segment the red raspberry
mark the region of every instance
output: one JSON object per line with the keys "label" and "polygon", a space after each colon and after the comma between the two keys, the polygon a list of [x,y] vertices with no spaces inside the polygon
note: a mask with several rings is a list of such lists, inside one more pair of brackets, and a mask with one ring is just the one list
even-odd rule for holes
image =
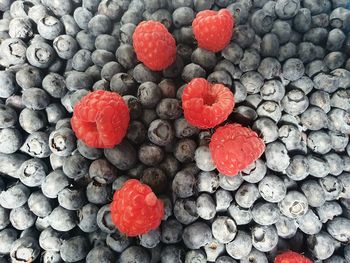
{"label": "red raspberry", "polygon": [[239,124],[230,124],[218,128],[212,136],[209,146],[212,158],[219,172],[226,175],[231,176],[236,175],[238,172],[243,170],[261,156],[265,149],[265,146],[263,140],[259,138],[257,134],[249,128],[243,127]]}
{"label": "red raspberry", "polygon": [[229,43],[232,37],[234,25],[234,20],[232,14],[226,9],[221,9],[220,11],[206,10],[199,12],[196,16],[192,23],[193,31],[195,37],[197,41],[200,48],[206,49],[215,52],[217,52],[225,48]]}
{"label": "red raspberry", "polygon": [[287,251],[275,257],[274,263],[312,263],[312,261],[304,256],[295,252],[291,251]]}
{"label": "red raspberry", "polygon": [[119,230],[121,232],[129,236],[135,236],[145,234],[151,230],[155,229],[159,226],[164,215],[164,207],[162,201],[159,200],[148,185],[143,184],[135,179],[131,179],[124,183],[123,187],[115,192],[114,195],[113,200],[110,207],[112,220]]}
{"label": "red raspberry", "polygon": [[155,71],[159,71],[164,69],[171,65],[175,61],[176,55],[176,43],[173,37],[162,23],[154,21],[142,21],[136,28],[133,34],[133,45],[138,59],[142,62],[149,68]]}
{"label": "red raspberry", "polygon": [[182,95],[182,106],[184,111],[184,115],[187,121],[194,126],[205,129],[214,127],[226,120],[233,110],[234,104],[234,97],[232,92],[228,88],[221,84],[213,84],[202,78],[195,78],[187,84]]}
{"label": "red raspberry", "polygon": [[91,147],[100,148],[111,148],[120,143],[126,134],[128,127],[130,118],[129,114],[129,110],[127,105],[119,94],[101,90],[91,92],[82,98],[79,102],[75,104],[73,115],[71,122],[72,128],[78,139],[82,140],[84,143]]}

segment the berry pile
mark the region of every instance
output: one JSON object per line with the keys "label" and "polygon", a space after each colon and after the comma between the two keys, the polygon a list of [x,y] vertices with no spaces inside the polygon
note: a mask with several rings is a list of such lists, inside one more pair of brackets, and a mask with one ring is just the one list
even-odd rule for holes
{"label": "berry pile", "polygon": [[350,0],[0,0],[0,263],[31,262],[57,263],[61,262],[206,263],[300,263],[305,262],[350,263],[350,17]]}

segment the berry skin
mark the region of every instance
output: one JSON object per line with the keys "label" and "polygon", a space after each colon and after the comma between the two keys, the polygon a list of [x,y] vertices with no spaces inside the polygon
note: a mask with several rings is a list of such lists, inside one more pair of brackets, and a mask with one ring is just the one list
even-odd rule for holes
{"label": "berry skin", "polygon": [[173,37],[162,23],[154,21],[144,21],[139,24],[136,28],[133,34],[133,44],[138,61],[139,60],[145,64],[148,68],[154,71],[159,71],[164,69],[171,65],[175,61],[176,55],[176,43]]}
{"label": "berry skin", "polygon": [[129,236],[136,236],[144,234],[155,229],[159,226],[164,215],[164,204],[158,199],[149,186],[141,183],[135,179],[130,179],[124,183],[123,187],[115,192],[110,208],[111,212],[112,220],[119,230],[121,232]]}
{"label": "berry skin", "polygon": [[229,43],[231,39],[235,22],[230,12],[226,9],[223,9],[219,11],[208,10],[202,11],[197,14],[192,24],[194,36],[197,41],[200,48],[206,49],[213,52],[217,52],[224,49]]}
{"label": "berry skin", "polygon": [[222,127],[219,127],[212,136],[209,146],[213,160],[219,172],[229,176],[233,176],[244,169],[259,158],[263,154],[265,147],[263,140],[259,138],[255,132],[238,124],[229,124]]}
{"label": "berry skin", "polygon": [[111,148],[120,143],[126,134],[130,119],[128,107],[121,96],[116,93],[100,90],[89,93],[84,97],[83,97],[81,101],[75,104],[73,116],[71,122],[72,127],[78,139],[82,140],[87,145],[90,147],[99,148]]}
{"label": "berry skin", "polygon": [[228,88],[221,84],[212,84],[202,78],[195,78],[187,84],[182,95],[182,103],[185,119],[192,125],[203,129],[212,128],[226,120],[232,111],[235,103],[233,93]]}
{"label": "berry skin", "polygon": [[304,256],[292,251],[287,251],[275,257],[274,263],[312,263],[312,261]]}

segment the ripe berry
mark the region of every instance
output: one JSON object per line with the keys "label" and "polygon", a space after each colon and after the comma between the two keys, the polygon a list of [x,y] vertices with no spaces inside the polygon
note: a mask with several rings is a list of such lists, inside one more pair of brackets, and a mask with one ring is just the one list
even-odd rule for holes
{"label": "ripe berry", "polygon": [[72,127],[78,139],[82,140],[87,145],[90,147],[101,148],[111,148],[120,143],[126,134],[130,119],[128,107],[121,96],[116,93],[100,90],[88,94],[79,101],[74,107],[73,118],[72,116],[71,123]]}
{"label": "ripe berry", "polygon": [[171,65],[175,61],[176,55],[176,45],[175,40],[162,23],[154,21],[144,21],[139,24],[136,28],[133,34],[133,44],[138,61],[139,60],[145,64],[148,68],[155,71],[159,71],[164,69]]}
{"label": "ripe berry", "polygon": [[212,158],[219,172],[229,176],[235,175],[246,168],[260,157],[265,150],[265,146],[263,140],[259,138],[256,133],[248,128],[243,127],[239,124],[230,124],[218,128],[212,136],[209,146]]}
{"label": "ripe berry", "polygon": [[164,207],[162,202],[158,199],[149,186],[141,183],[137,179],[132,179],[125,182],[122,188],[116,191],[114,195],[113,200],[110,207],[112,220],[120,232],[124,233],[128,236],[136,236],[144,234],[158,227],[164,215]]}
{"label": "ripe berry", "polygon": [[182,95],[182,103],[185,119],[194,126],[204,129],[214,127],[226,120],[233,110],[234,104],[234,97],[232,92],[228,88],[221,84],[213,84],[202,78],[195,78],[187,84]]}
{"label": "ripe berry", "polygon": [[234,19],[231,13],[227,9],[223,9],[219,11],[208,10],[202,11],[198,13],[193,21],[192,26],[194,35],[197,41],[200,48],[206,49],[215,52],[217,52],[225,48],[229,43],[231,39],[233,33],[234,23]]}
{"label": "ripe berry", "polygon": [[292,251],[287,251],[275,257],[274,263],[312,263],[312,261],[304,256]]}

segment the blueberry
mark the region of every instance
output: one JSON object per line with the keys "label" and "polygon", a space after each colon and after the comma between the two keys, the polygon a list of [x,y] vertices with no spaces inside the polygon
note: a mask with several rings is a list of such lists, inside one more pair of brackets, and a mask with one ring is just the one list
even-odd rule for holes
{"label": "blueberry", "polygon": [[302,183],[301,188],[302,191],[306,197],[310,206],[314,207],[318,207],[322,206],[325,202],[325,194],[321,186],[314,180],[309,180]]}
{"label": "blueberry", "polygon": [[46,39],[50,40],[54,40],[57,37],[63,33],[63,24],[56,18],[52,16],[48,15],[45,16],[38,20],[37,25],[38,31],[40,35]]}
{"label": "blueberry", "polygon": [[245,257],[240,260],[241,263],[248,263],[255,262],[264,263],[268,263],[268,261],[267,257],[264,253],[259,251],[254,248],[253,248],[249,254],[249,255]]}
{"label": "blueberry", "polygon": [[85,237],[81,236],[75,236],[63,241],[61,246],[60,249],[60,254],[62,259],[66,262],[76,262],[85,258],[89,251],[89,245],[88,241]]}
{"label": "blueberry", "polygon": [[261,59],[259,54],[255,49],[251,49],[249,48],[244,51],[243,57],[240,61],[239,63],[239,67],[242,72],[246,72],[258,69],[260,62]]}
{"label": "blueberry", "polygon": [[29,209],[28,205],[24,205],[19,207],[18,207],[11,210],[9,217],[10,222],[13,227],[19,230],[24,230],[30,228],[35,223],[36,217]]}
{"label": "blueberry", "polygon": [[105,156],[109,162],[110,162],[119,169],[122,170],[127,170],[134,166],[136,162],[137,156],[136,150],[134,148],[128,141],[124,140],[122,143],[111,149],[105,149],[104,152]]}
{"label": "blueberry", "polygon": [[49,216],[49,223],[52,228],[58,231],[68,231],[72,229],[76,226],[77,220],[76,216],[74,211],[68,210],[60,206],[58,206],[53,210]]}
{"label": "blueberry", "polygon": [[277,31],[274,31],[274,33],[269,33],[265,35],[264,36],[262,39],[261,46],[261,50],[260,52],[263,57],[277,57],[279,52],[280,41],[277,35],[275,34],[273,34]]}
{"label": "blueberry", "polygon": [[172,185],[172,189],[173,191],[178,197],[183,198],[189,197],[193,195],[194,193],[194,187],[196,182],[194,174],[190,172],[185,170],[182,170],[177,173],[176,174],[173,180]]}
{"label": "blueberry", "polygon": [[183,228],[183,226],[177,220],[173,219],[169,219],[165,221],[164,221],[161,226],[161,241],[166,244],[174,244],[180,242],[182,238]]}
{"label": "blueberry", "polygon": [[97,246],[90,250],[86,257],[86,262],[88,263],[99,262],[97,261],[104,262],[111,262],[115,260],[115,256],[111,249],[105,246]]}
{"label": "blueberry", "polygon": [[235,43],[231,43],[223,49],[221,53],[223,57],[234,64],[237,64],[243,57],[243,49],[237,44]]}
{"label": "blueberry", "polygon": [[[26,60],[26,54],[27,46],[22,40],[15,38],[16,39],[10,38],[8,38],[2,41],[1,40],[0,49],[0,53],[1,57],[0,62],[1,65],[7,67],[14,65],[18,65],[23,64]],[[2,75],[5,71],[1,71]],[[8,87],[10,83],[4,87]]]}
{"label": "blueberry", "polygon": [[280,214],[280,213],[276,204],[264,202],[261,202],[254,204],[252,208],[252,214],[253,220],[257,223],[261,225],[270,225],[274,224],[279,220]]}
{"label": "blueberry", "polygon": [[[1,79],[0,83],[2,87],[1,91],[0,92],[0,98],[8,98],[12,95],[17,91],[17,87],[16,83],[15,76],[12,72],[8,71],[0,71],[0,79]],[[3,115],[12,114],[10,115],[16,114],[10,109],[9,109],[3,105],[0,105],[1,107],[1,111],[3,112],[0,116]],[[6,122],[1,122],[1,126],[6,125]],[[6,121],[8,122],[15,122],[15,119],[11,120]]]}
{"label": "blueberry", "polygon": [[186,254],[185,261],[183,262],[187,263],[191,263],[194,262],[199,263],[203,263],[207,262],[207,257],[205,253],[201,250],[189,250]]}
{"label": "blueberry", "polygon": [[258,93],[260,89],[263,85],[264,84],[264,80],[262,76],[257,72],[253,71],[249,71],[241,76],[240,80],[243,85],[246,89],[248,94],[253,94]]}
{"label": "blueberry", "polygon": [[9,216],[10,211],[6,209],[1,206],[0,207],[0,230],[2,230],[6,228],[10,223]]}
{"label": "blueberry", "polygon": [[197,209],[198,216],[206,220],[209,220],[214,218],[216,213],[216,208],[215,203],[212,197],[209,195],[205,193],[199,195],[196,201]]}
{"label": "blueberry", "polygon": [[119,261],[117,262],[124,263],[132,262],[139,263],[150,263],[150,257],[147,251],[143,248],[139,246],[131,246],[123,251],[120,255],[119,257]]}
{"label": "blueberry", "polygon": [[251,236],[252,234],[252,245],[258,250],[262,252],[266,252],[270,251],[277,245],[278,241],[278,237],[276,228],[273,226],[265,226],[257,225],[252,228]]}
{"label": "blueberry", "polygon": [[78,214],[79,221],[78,224],[79,228],[86,233],[90,233],[97,230],[98,228],[96,220],[96,217],[99,209],[96,205],[89,203],[79,209]]}
{"label": "blueberry", "polygon": [[165,246],[161,251],[160,257],[160,261],[156,261],[159,262],[163,263],[170,262],[183,262],[183,261],[185,257],[185,253],[184,249],[178,246],[172,245],[168,245],[170,246]]}
{"label": "blueberry", "polygon": [[[122,44],[117,48],[116,52],[116,56],[118,63],[119,63],[126,69],[130,69],[134,67],[137,63],[136,55],[134,51],[132,46],[127,44]],[[142,79],[142,80],[148,76],[142,76],[147,74],[147,73],[151,75],[150,78],[155,78],[149,72],[142,68],[142,66],[139,66],[137,70],[141,72],[136,76],[138,79]]]}
{"label": "blueberry", "polygon": [[344,263],[346,262],[344,258],[340,256],[334,255],[333,256],[326,260],[324,261],[327,263],[333,263],[335,262]]}
{"label": "blueberry", "polygon": [[64,236],[65,235],[55,230],[50,227],[48,227],[41,232],[39,238],[39,244],[41,248],[45,250],[59,252]]}
{"label": "blueberry", "polygon": [[334,247],[334,241],[330,235],[325,232],[321,231],[321,232],[315,235],[312,235],[308,236],[307,241],[307,245],[312,254],[318,259],[323,260],[329,258],[333,253],[335,248]]}
{"label": "blueberry", "polygon": [[55,57],[55,53],[53,48],[48,44],[44,42],[34,42],[27,48],[26,52],[26,56],[29,63],[33,66],[40,68],[48,68],[53,61]]}
{"label": "blueberry", "polygon": [[204,49],[198,48],[194,50],[191,56],[191,61],[199,65],[205,69],[210,69],[214,68],[217,62],[217,60],[214,52],[209,51]]}
{"label": "blueberry", "polygon": [[[215,262],[216,263],[236,263],[237,261],[232,258],[233,257],[227,256],[221,256],[217,258]],[[246,258],[242,258],[241,261],[244,262],[242,261]]]}
{"label": "blueberry", "polygon": [[188,64],[184,67],[181,75],[182,79],[186,82],[190,82],[193,78],[205,78],[206,74],[206,72],[202,67],[197,64],[193,63],[189,63],[191,64]]}
{"label": "blueberry", "polygon": [[291,42],[287,42],[287,43],[281,46],[280,45],[279,52],[278,57],[277,57],[280,62],[282,62],[290,58],[295,57],[297,52],[297,48],[295,44]]}
{"label": "blueberry", "polygon": [[7,189],[3,189],[0,193],[0,204],[3,208],[10,209],[18,208],[26,203],[30,194],[29,190],[26,186],[19,182],[18,182],[8,186]]}
{"label": "blueberry", "polygon": [[157,115],[162,119],[171,119],[171,120],[179,118],[181,116],[182,112],[181,106],[179,100],[178,100],[174,98],[165,98],[161,100],[160,101],[156,108]]}
{"label": "blueberry", "polygon": [[250,236],[245,232],[238,230],[235,239],[229,243],[225,245],[227,253],[233,258],[236,259],[241,259],[247,256],[250,252],[252,248],[252,240]]}
{"label": "blueberry", "polygon": [[95,40],[95,46],[97,50],[105,50],[114,53],[117,49],[119,45],[119,40],[116,38],[110,35],[106,34],[100,34],[102,35],[98,35]]}
{"label": "blueberry", "polygon": [[329,17],[330,21],[330,25],[335,28],[339,28],[343,30],[348,31],[350,24],[350,18],[348,8],[339,7],[337,8],[336,8],[331,12]]}
{"label": "blueberry", "polygon": [[284,238],[290,238],[294,236],[295,236],[296,233],[298,228],[298,225],[295,219],[292,219],[283,215],[281,215],[279,219],[275,224],[278,236]]}
{"label": "blueberry", "polygon": [[319,182],[321,186],[325,193],[326,202],[327,201],[329,201],[338,199],[343,189],[343,186],[340,180],[334,176],[328,175],[327,176],[319,179]]}
{"label": "blueberry", "polygon": [[131,244],[132,240],[133,239],[129,238],[126,236],[117,231],[111,234],[108,234],[106,239],[106,244],[114,251],[120,253],[123,251]]}
{"label": "blueberry", "polygon": [[64,189],[65,187],[69,185],[68,179],[61,170],[56,170],[47,175],[42,183],[41,187],[44,195],[49,198],[56,198],[60,191]]}
{"label": "blueberry", "polygon": [[12,245],[10,253],[11,262],[29,261],[35,261],[38,256],[39,256],[40,252],[40,248],[35,238],[27,236],[28,237],[23,237],[16,240],[12,243]]}
{"label": "blueberry", "polygon": [[267,161],[266,163],[267,167],[274,171],[281,172],[286,170],[289,164],[290,160],[286,147],[280,142],[275,141],[267,145],[265,152],[265,154]]}
{"label": "blueberry", "polygon": [[175,201],[174,208],[174,215],[177,220],[181,223],[186,225],[190,224],[194,222],[198,219],[197,209],[195,201],[191,199],[178,199]]}
{"label": "blueberry", "polygon": [[273,22],[274,18],[272,14],[267,11],[263,9],[259,9],[252,14],[251,19],[251,23],[254,30],[260,35],[262,35],[269,32],[272,28],[273,26]]}
{"label": "blueberry", "polygon": [[1,246],[0,249],[1,254],[5,255],[10,253],[12,245],[16,241],[17,237],[17,232],[15,229],[11,228],[7,228],[1,231],[0,232],[0,242]]}
{"label": "blueberry", "polygon": [[320,232],[322,228],[322,223],[318,217],[312,210],[308,210],[308,211],[306,214],[299,218],[297,220],[298,225],[300,230],[306,234],[311,235],[312,235],[316,234]]}
{"label": "blueberry", "polygon": [[[275,78],[281,75],[281,65],[279,61],[275,58],[271,57],[267,57],[263,59],[262,59],[260,64],[258,68],[258,71],[264,78],[269,79]],[[275,54],[276,57],[278,54],[278,48],[277,50],[277,54]]]}
{"label": "blueberry", "polygon": [[305,156],[301,155],[296,155],[292,157],[289,165],[286,170],[286,172],[287,176],[291,178],[292,180],[299,181],[305,179],[309,174],[309,162],[307,158]]}
{"label": "blueberry", "polygon": [[167,182],[167,177],[165,173],[161,169],[153,167],[151,167],[143,170],[142,174],[141,181],[142,182],[150,186],[154,192],[159,193],[157,194],[162,193],[166,190]]}
{"label": "blueberry", "polygon": [[263,117],[261,117],[254,122],[253,127],[252,125],[253,130],[257,131],[261,136],[265,142],[265,143],[269,143],[275,141],[278,137],[278,130],[277,126],[275,122],[269,118]]}
{"label": "blueberry", "polygon": [[22,143],[22,135],[19,130],[18,130],[14,128],[5,128],[0,130],[0,153],[9,154],[15,153],[21,147]]}
{"label": "blueberry", "polygon": [[308,202],[306,196],[301,193],[297,191],[289,191],[285,197],[282,201],[278,203],[281,213],[290,218],[298,218],[302,216],[307,213],[308,207]]}
{"label": "blueberry", "polygon": [[247,183],[245,183],[241,185],[235,195],[235,199],[238,205],[244,208],[250,208],[253,204],[259,197],[260,195],[258,189],[255,184]]}
{"label": "blueberry", "polygon": [[81,48],[84,49],[91,51],[93,51],[95,48],[95,44],[94,46],[95,40],[95,36],[94,36],[89,32],[85,30],[81,30],[83,31],[79,31],[76,36],[76,40]]}
{"label": "blueberry", "polygon": [[230,75],[227,71],[223,70],[219,71],[215,71],[208,76],[207,80],[212,83],[218,83],[222,84],[227,87],[231,87],[232,85],[232,79]]}
{"label": "blueberry", "polygon": [[307,157],[309,164],[309,172],[312,176],[320,178],[322,178],[329,174],[330,170],[330,166],[326,159],[323,159],[325,158],[310,154]]}
{"label": "blueberry", "polygon": [[200,222],[196,222],[184,228],[184,231],[182,237],[185,244],[189,249],[199,249],[199,248],[204,246],[210,242],[212,241],[212,234],[210,229],[208,225],[204,223]]}
{"label": "blueberry", "polygon": [[48,73],[44,78],[42,82],[42,86],[44,90],[48,92],[52,97],[57,98],[62,98],[65,94],[67,90],[66,89],[66,85],[65,81],[63,77],[56,73]]}
{"label": "blueberry", "polygon": [[112,220],[111,214],[110,207],[109,205],[103,205],[99,210],[97,214],[97,219],[96,217],[98,227],[104,232],[109,234],[113,233],[117,231],[115,226]]}
{"label": "blueberry", "polygon": [[[86,194],[87,200],[91,203],[100,205],[105,204],[110,200],[111,200],[111,185],[101,184],[95,181],[92,181],[87,185],[86,190]],[[81,206],[84,199],[80,198]]]}
{"label": "blueberry", "polygon": [[161,234],[159,229],[154,229],[156,230],[152,230],[147,233],[142,235],[139,237],[140,241],[140,245],[146,248],[153,248],[157,246],[159,244],[160,240],[160,236]]}
{"label": "blueberry", "polygon": [[41,191],[36,191],[38,192],[33,192],[30,196],[28,200],[28,206],[31,212],[33,212],[36,216],[40,217],[44,217],[48,216],[51,212],[53,208],[52,209],[52,205],[50,201]]}

